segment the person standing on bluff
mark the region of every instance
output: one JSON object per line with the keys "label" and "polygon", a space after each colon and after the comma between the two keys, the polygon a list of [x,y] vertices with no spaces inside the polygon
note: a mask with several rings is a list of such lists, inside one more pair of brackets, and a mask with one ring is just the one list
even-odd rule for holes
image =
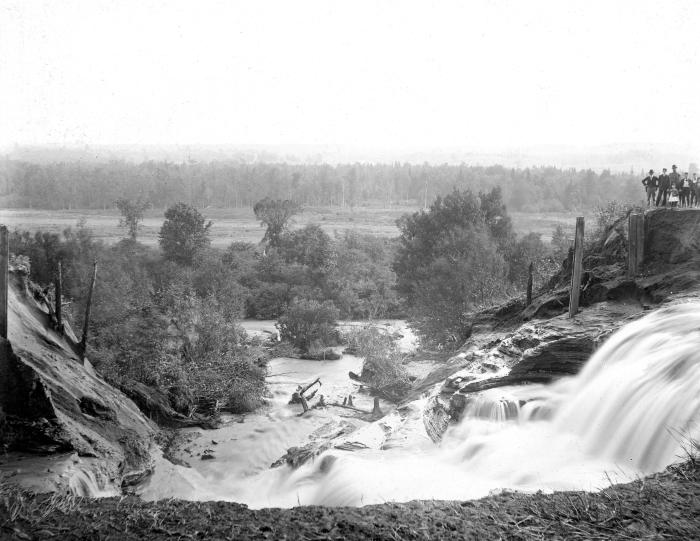
{"label": "person standing on bluff", "polygon": [[691,180],[690,180],[688,172],[685,172],[681,182],[680,198],[682,207],[688,207],[690,206]]}
{"label": "person standing on bluff", "polygon": [[694,189],[694,200],[693,202],[694,206],[700,206],[700,179],[697,178],[697,174],[695,173],[694,172],[692,181],[693,187],[691,190],[692,192]]}
{"label": "person standing on bluff", "polygon": [[670,187],[676,187],[676,189],[680,189],[681,185],[681,177],[679,173],[677,171],[677,167],[676,165],[672,165],[672,171],[669,176],[670,183]]}
{"label": "person standing on bluff", "polygon": [[655,200],[655,196],[658,185],[658,178],[654,174],[654,170],[649,170],[649,174],[641,181],[646,190],[647,202],[647,206],[650,207],[654,204]]}
{"label": "person standing on bluff", "polygon": [[670,186],[670,179],[666,168],[663,168],[662,174],[658,178],[659,183],[659,187],[657,196],[656,201],[656,206],[660,206],[661,203],[666,207],[667,201],[668,193]]}

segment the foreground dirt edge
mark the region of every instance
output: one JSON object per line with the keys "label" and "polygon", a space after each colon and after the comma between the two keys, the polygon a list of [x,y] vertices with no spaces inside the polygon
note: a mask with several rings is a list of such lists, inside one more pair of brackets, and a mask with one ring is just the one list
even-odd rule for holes
{"label": "foreground dirt edge", "polygon": [[567,539],[700,539],[700,460],[690,458],[662,473],[627,484],[615,485],[598,493],[568,492],[527,494],[508,492],[473,501],[419,501],[400,504],[390,503],[360,508],[301,507],[287,510],[279,509],[252,510],[236,503],[169,500],[150,503],[133,496],[103,499],[78,498],[68,495],[32,495],[5,484],[0,485],[0,538],[7,539],[276,539]]}

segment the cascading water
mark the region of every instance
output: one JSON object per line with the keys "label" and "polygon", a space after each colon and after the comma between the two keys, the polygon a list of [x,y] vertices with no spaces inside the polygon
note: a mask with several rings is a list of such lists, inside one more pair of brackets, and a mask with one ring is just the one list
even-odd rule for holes
{"label": "cascading water", "polygon": [[[417,499],[472,499],[500,489],[535,490],[598,490],[613,481],[619,482],[656,471],[682,457],[689,440],[697,439],[700,416],[700,303],[687,303],[662,309],[624,327],[608,339],[578,375],[548,386],[538,385],[493,389],[470,399],[461,422],[449,429],[438,447],[427,444],[427,437],[407,437],[380,450],[353,452],[332,450],[294,471],[286,467],[262,471],[251,477],[209,486],[204,497],[241,501],[254,507],[308,505],[357,505]],[[421,424],[413,422],[409,424],[417,431]]]}

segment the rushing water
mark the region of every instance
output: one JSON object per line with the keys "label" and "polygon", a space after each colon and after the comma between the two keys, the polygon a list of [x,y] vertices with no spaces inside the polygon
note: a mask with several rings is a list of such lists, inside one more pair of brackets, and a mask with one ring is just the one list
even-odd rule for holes
{"label": "rushing water", "polygon": [[[463,420],[448,430],[439,446],[430,443],[420,422],[421,400],[411,405],[394,435],[379,448],[351,452],[333,449],[296,470],[285,467],[270,469],[262,461],[255,467],[242,472],[234,462],[221,461],[209,475],[197,468],[163,467],[157,472],[143,496],[154,498],[173,496],[195,499],[221,499],[241,501],[254,507],[308,505],[356,505],[416,499],[472,499],[500,489],[537,490],[573,489],[598,490],[613,481],[622,481],[659,470],[682,457],[690,439],[699,437],[700,403],[700,303],[687,303],[660,310],[627,325],[607,340],[588,362],[580,374],[548,386],[539,385],[494,389],[480,394],[467,406]],[[296,422],[293,430],[311,432],[319,423],[319,418]],[[223,473],[227,466],[234,472],[230,476]]]}

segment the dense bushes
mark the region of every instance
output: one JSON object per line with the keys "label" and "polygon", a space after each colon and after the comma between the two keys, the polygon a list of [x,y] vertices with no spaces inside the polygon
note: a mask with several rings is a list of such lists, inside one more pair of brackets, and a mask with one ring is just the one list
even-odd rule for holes
{"label": "dense bushes", "polygon": [[330,300],[322,303],[312,300],[299,300],[293,302],[279,319],[277,325],[282,339],[288,341],[301,351],[305,353],[323,348],[324,346],[336,344],[338,340],[337,333],[335,328],[339,314],[338,310]]}
{"label": "dense bushes", "polygon": [[278,248],[268,247],[264,253],[251,251],[227,251],[224,257],[232,264],[237,264],[247,269],[246,274],[240,276],[240,282],[249,289],[246,305],[246,316],[261,319],[274,319],[282,315],[294,298],[320,301],[332,301],[339,311],[339,317],[346,319],[358,319],[402,316],[403,310],[395,288],[395,275],[389,267],[397,244],[393,240],[376,238],[348,231],[343,235],[332,238],[315,224],[283,234]]}

